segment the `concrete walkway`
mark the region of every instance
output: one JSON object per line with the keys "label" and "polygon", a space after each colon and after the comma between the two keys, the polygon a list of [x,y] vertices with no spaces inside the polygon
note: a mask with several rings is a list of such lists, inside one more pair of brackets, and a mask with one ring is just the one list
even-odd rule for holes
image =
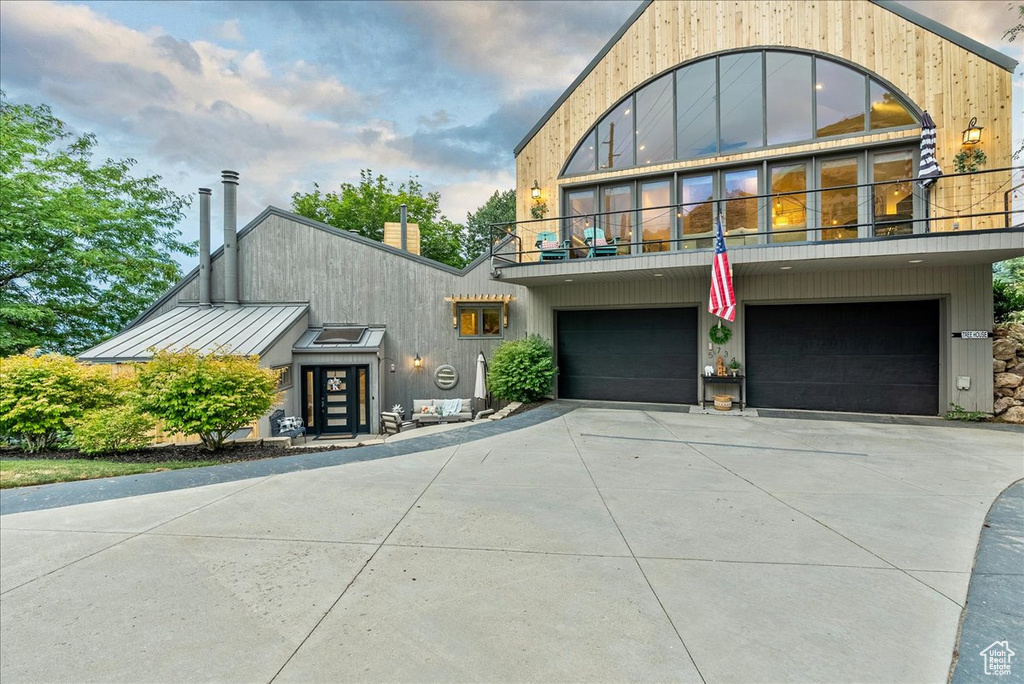
{"label": "concrete walkway", "polygon": [[[1024,645],[1024,480],[1006,489],[996,500],[989,512],[981,535],[961,627],[957,659],[952,684],[970,684],[991,681],[996,670],[1001,670],[997,680],[1005,684],[1024,682]],[[988,650],[994,643],[1008,641],[1009,652],[1016,654],[1007,658],[1005,672],[997,665],[998,655]]]}
{"label": "concrete walkway", "polygon": [[[6,682],[164,681],[837,682],[946,682],[980,528],[996,495],[1024,473],[1024,436],[1018,432],[765,418],[726,418],[655,411],[580,409],[511,432],[482,436],[469,428],[424,438],[421,450],[383,458],[0,517],[0,679]],[[429,450],[427,438],[453,441]]]}

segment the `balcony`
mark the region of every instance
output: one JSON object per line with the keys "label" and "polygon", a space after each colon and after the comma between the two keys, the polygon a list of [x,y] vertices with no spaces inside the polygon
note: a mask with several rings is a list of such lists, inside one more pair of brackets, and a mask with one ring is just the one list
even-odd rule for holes
{"label": "balcony", "polygon": [[[928,189],[921,188],[917,178],[760,194],[744,194],[695,202],[636,207],[492,225],[491,258],[493,276],[509,282],[531,285],[670,277],[702,277],[710,266],[715,212],[720,214],[735,275],[778,273],[779,269],[796,271],[886,268],[991,263],[1024,254],[1024,165],[969,173],[943,175]],[[604,249],[591,250],[594,235],[606,237]]]}

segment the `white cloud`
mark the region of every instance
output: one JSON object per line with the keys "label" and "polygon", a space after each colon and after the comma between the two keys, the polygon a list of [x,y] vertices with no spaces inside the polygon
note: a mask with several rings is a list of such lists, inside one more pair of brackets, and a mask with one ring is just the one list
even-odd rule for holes
{"label": "white cloud", "polygon": [[217,34],[220,38],[232,42],[244,44],[245,40],[241,30],[241,25],[239,20],[236,18],[224,21],[218,28]]}

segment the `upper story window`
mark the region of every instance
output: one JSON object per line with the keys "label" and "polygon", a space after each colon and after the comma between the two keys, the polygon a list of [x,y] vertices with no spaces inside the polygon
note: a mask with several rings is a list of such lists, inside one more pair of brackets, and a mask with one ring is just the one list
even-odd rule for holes
{"label": "upper story window", "polygon": [[561,172],[567,176],[747,151],[763,148],[918,125],[918,119],[906,99],[863,71],[817,55],[785,50],[756,50],[724,54],[690,63],[643,85],[611,108],[583,138]]}

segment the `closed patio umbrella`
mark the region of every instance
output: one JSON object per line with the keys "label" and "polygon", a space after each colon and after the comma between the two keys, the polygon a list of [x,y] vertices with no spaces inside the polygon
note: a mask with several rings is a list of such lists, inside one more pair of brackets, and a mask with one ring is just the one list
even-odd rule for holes
{"label": "closed patio umbrella", "polygon": [[486,361],[482,350],[478,356],[477,363],[475,385],[474,394],[474,398],[483,400],[485,404],[484,408],[486,408],[487,389],[486,388]]}
{"label": "closed patio umbrella", "polygon": [[936,138],[936,124],[926,110],[923,114],[921,123],[922,127],[920,149],[919,183],[922,188],[927,188],[934,184],[942,174],[941,170],[935,158]]}

